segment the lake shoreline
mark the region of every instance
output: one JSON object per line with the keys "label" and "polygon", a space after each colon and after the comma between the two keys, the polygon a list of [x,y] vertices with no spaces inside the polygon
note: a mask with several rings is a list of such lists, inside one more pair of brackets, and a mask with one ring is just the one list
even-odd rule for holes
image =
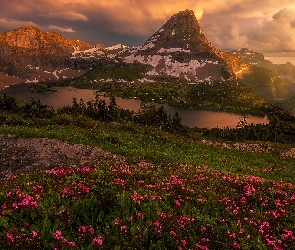
{"label": "lake shoreline", "polygon": [[[95,91],[88,89],[80,89],[72,87],[53,87],[53,89],[57,91],[44,94],[30,92],[28,83],[23,84],[18,84],[0,91],[0,94],[5,93],[11,96],[15,96],[22,99],[26,102],[30,102],[31,98],[34,97],[40,99],[41,103],[56,109],[66,106],[71,106],[74,97],[79,102],[81,97],[85,103],[95,99]],[[168,114],[173,115],[177,112],[181,116],[183,125],[192,128],[196,127],[201,128],[208,128],[208,129],[216,127],[221,128],[236,128],[236,127],[240,120],[245,115],[226,112],[178,108],[173,107],[163,104],[154,103],[158,109],[162,105]],[[137,112],[140,108],[142,103],[139,99],[126,99],[115,96],[117,105],[121,108]],[[245,116],[246,118],[247,124],[267,124],[269,121],[266,116],[261,117],[257,116]],[[101,93],[100,98],[109,104],[110,100],[104,93]]]}

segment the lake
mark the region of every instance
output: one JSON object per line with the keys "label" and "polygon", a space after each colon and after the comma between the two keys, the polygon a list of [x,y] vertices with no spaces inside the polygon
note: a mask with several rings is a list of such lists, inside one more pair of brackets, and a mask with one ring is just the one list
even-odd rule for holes
{"label": "lake", "polygon": [[[79,89],[71,87],[55,87],[56,92],[46,94],[34,93],[30,93],[28,86],[28,84],[24,83],[11,86],[7,88],[0,90],[0,95],[5,93],[8,95],[18,97],[22,99],[26,102],[30,101],[32,97],[39,99],[44,104],[51,106],[55,109],[72,104],[73,97],[76,97],[78,102],[82,97],[85,103],[91,99],[95,99],[95,94],[92,90],[86,89]],[[182,124],[190,127],[209,128],[216,127],[223,128],[227,127],[231,128],[235,128],[241,115],[229,113],[195,110],[171,107],[166,105],[163,105],[165,109],[168,113],[173,115],[177,111],[182,118]],[[120,108],[136,111],[140,110],[141,101],[136,99],[128,99],[116,98],[116,102]],[[246,119],[249,125],[251,123],[256,124],[268,123],[267,117],[260,117],[252,116]],[[109,104],[109,97],[100,96],[100,98],[105,100]],[[162,105],[159,104],[154,104],[158,107]]]}

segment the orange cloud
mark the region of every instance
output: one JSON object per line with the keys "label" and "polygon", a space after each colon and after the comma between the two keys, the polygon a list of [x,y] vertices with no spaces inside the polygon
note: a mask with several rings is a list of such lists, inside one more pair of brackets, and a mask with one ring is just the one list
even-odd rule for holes
{"label": "orange cloud", "polygon": [[59,27],[54,25],[50,25],[46,27],[44,27],[44,29],[49,30],[53,30],[61,32],[70,33],[74,33],[75,31],[71,28],[67,28]]}
{"label": "orange cloud", "polygon": [[86,21],[88,20],[87,16],[86,16],[83,14],[77,13],[73,11],[63,11],[59,12],[49,12],[45,14],[39,14],[40,17],[43,17],[53,19],[59,19],[75,21],[80,21],[78,20]]}
{"label": "orange cloud", "polygon": [[[295,25],[295,21],[275,23],[275,18],[283,17],[288,18],[284,12],[278,11],[295,5],[294,0],[266,0],[262,1],[252,0],[180,0],[168,0],[164,1],[154,0],[43,0],[34,1],[29,0],[0,0],[0,27],[13,28],[32,25],[48,30],[50,26],[53,30],[70,35],[76,31],[80,37],[93,43],[105,43],[112,44],[125,42],[136,45],[143,42],[156,31],[174,14],[186,9],[193,10],[209,40],[216,46],[220,48],[238,46],[247,44],[258,47],[265,41],[271,41],[276,46],[279,42],[272,37],[269,27],[273,28],[275,36],[283,38],[282,34],[292,42]],[[284,46],[292,47],[287,41]],[[254,30],[258,30],[256,36]],[[262,32],[260,36],[258,31]],[[269,39],[265,38],[270,35]]]}
{"label": "orange cloud", "polygon": [[11,19],[6,19],[0,18],[0,26],[3,27],[7,28],[8,29],[13,29],[21,27],[25,27],[32,26],[38,27],[39,26],[35,23],[31,21],[22,21]]}

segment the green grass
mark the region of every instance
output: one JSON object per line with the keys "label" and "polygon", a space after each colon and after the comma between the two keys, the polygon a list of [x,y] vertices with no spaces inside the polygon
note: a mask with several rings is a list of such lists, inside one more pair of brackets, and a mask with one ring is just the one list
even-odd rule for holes
{"label": "green grass", "polygon": [[189,135],[170,134],[156,128],[128,123],[109,123],[99,122],[82,116],[56,115],[50,119],[42,118],[27,118],[15,115],[11,117],[9,125],[0,125],[0,133],[11,134],[22,137],[44,137],[64,140],[74,143],[95,146],[127,157],[127,164],[116,164],[103,160],[99,165],[92,168],[85,166],[56,168],[25,173],[2,180],[0,187],[0,249],[173,249],[293,249],[295,245],[294,219],[295,213],[295,196],[294,181],[295,159],[284,158],[280,157],[277,150],[287,147],[287,145],[271,145],[278,149],[270,153],[258,153],[218,148],[202,144],[200,135],[192,131]]}
{"label": "green grass", "polygon": [[[295,145],[265,143],[275,148],[271,153],[257,153],[219,148],[202,144],[200,130],[189,130],[188,134],[178,135],[168,133],[153,127],[136,125],[132,123],[110,123],[95,121],[84,116],[47,112],[37,103],[23,113],[8,97],[3,104],[8,111],[0,113],[0,133],[32,138],[45,137],[68,141],[72,143],[95,146],[127,157],[127,164],[116,164],[105,161],[92,168],[85,166],[57,168],[49,170],[19,174],[0,181],[0,249],[208,249],[295,249],[295,191],[294,187],[295,159],[281,157],[278,151]],[[148,91],[148,98],[162,99],[162,93],[175,105],[188,105],[181,102],[183,96],[188,93],[191,106],[198,93],[200,102],[214,108],[221,107],[230,110],[241,102],[254,113],[264,113],[267,109],[268,104],[258,96],[242,90],[237,83],[199,86],[177,86],[172,82],[156,85]],[[131,80],[142,75],[146,69],[137,64],[126,74],[127,65],[121,64],[122,68],[115,69],[114,65],[108,64],[91,72],[90,79],[101,78],[111,74],[113,78]],[[135,94],[138,89],[132,86],[125,89],[125,93]],[[117,91],[115,83],[109,91]],[[228,102],[227,96],[231,96],[234,101]],[[252,108],[253,98],[258,102]],[[85,82],[78,82],[81,88]],[[18,148],[12,148],[12,154]]]}
{"label": "green grass", "polygon": [[287,184],[264,180],[256,177],[176,164],[167,164],[160,166],[143,163],[132,165],[117,164],[113,165],[103,164],[94,168],[60,168],[13,176],[0,184],[0,249],[169,249],[292,249],[295,245],[294,225],[295,203],[294,187]]}
{"label": "green grass", "polygon": [[[222,149],[202,144],[198,136],[193,137],[172,135],[154,128],[142,127],[130,123],[126,124],[118,124],[95,122],[90,123],[89,119],[84,121],[84,126],[90,126],[87,128],[72,126],[49,125],[43,126],[10,126],[0,127],[0,133],[9,133],[24,137],[44,137],[65,140],[74,143],[96,146],[114,153],[126,156],[130,163],[143,161],[147,161],[156,164],[167,164],[171,163],[182,164],[189,164],[195,166],[205,166],[234,173],[251,174],[268,179],[293,183],[295,183],[293,176],[295,171],[295,159],[281,158],[276,151],[272,153],[254,153],[242,151],[226,149]],[[80,117],[79,124],[83,123]],[[275,169],[275,171],[270,170]]]}
{"label": "green grass", "polygon": [[251,67],[252,72],[249,74],[243,76],[242,82],[243,82],[252,88],[255,92],[259,94],[263,97],[269,102],[273,104],[278,107],[282,108],[291,112],[294,114],[295,96],[286,83],[282,80],[272,71],[265,68],[256,66]]}

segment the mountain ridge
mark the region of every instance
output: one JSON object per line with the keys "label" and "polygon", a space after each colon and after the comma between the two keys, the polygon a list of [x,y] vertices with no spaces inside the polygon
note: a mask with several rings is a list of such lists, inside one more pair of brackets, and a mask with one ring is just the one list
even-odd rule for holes
{"label": "mountain ridge", "polygon": [[[157,77],[176,77],[193,84],[203,83],[224,82],[237,79],[251,70],[252,65],[267,67],[275,72],[291,72],[295,74],[295,66],[289,65],[284,68],[277,67],[265,59],[262,53],[258,53],[244,48],[239,51],[224,52],[214,47],[207,39],[192,10],[184,10],[174,15],[170,18],[153,34],[142,45],[135,47],[129,47],[121,44],[109,47],[102,44],[92,45],[80,39],[68,39],[55,32],[44,32],[35,27],[20,28],[0,34],[0,88],[19,82],[38,82],[71,78],[80,76],[92,68],[96,67],[101,59],[121,60],[127,63],[140,63],[148,66],[143,79],[136,79],[141,82],[150,82]],[[286,91],[272,91],[282,85],[281,81],[277,80],[269,82],[265,81],[263,87],[272,88],[270,93],[276,99],[283,99]],[[272,78],[271,73],[264,73],[268,76]],[[121,79],[113,79],[116,81]]]}
{"label": "mountain ridge", "polygon": [[55,32],[43,32],[39,29],[35,27],[20,28],[0,34],[0,71],[5,74],[5,81],[8,82],[10,78],[15,82],[23,81],[26,82],[38,82],[46,80],[55,80],[78,76],[95,66],[96,62],[102,58],[108,57],[113,58],[121,58],[126,62],[131,63],[135,61],[145,64],[150,64],[153,68],[148,74],[150,76],[165,76],[165,75],[183,78],[191,82],[220,81],[224,81],[228,79],[235,79],[238,73],[242,72],[248,66],[245,62],[237,56],[217,49],[206,38],[192,10],[184,10],[174,15],[155,33],[141,46],[130,48],[123,45],[107,47],[104,45],[98,44],[94,46],[79,39],[68,39]]}
{"label": "mountain ridge", "polygon": [[222,52],[213,46],[206,38],[192,10],[184,10],[174,15],[156,32],[142,45],[134,48],[130,50],[130,55],[124,58],[126,62],[132,62],[137,61],[144,64],[149,64],[154,66],[154,70],[149,73],[151,75],[171,75],[183,78],[189,81],[195,81],[199,82],[204,81],[222,81],[236,78],[236,72],[243,71],[243,68],[247,68],[247,64],[237,56],[226,52]]}
{"label": "mountain ridge", "polygon": [[57,33],[53,32],[44,32],[37,28],[32,26],[25,28],[20,28],[0,34],[0,71],[6,75],[6,78],[18,78],[18,81],[37,81],[58,79],[58,71],[64,71],[62,76],[66,77],[67,71],[69,75],[73,74],[74,64],[70,58],[73,51],[78,48],[84,50],[94,47],[92,45],[79,39],[68,39]]}

